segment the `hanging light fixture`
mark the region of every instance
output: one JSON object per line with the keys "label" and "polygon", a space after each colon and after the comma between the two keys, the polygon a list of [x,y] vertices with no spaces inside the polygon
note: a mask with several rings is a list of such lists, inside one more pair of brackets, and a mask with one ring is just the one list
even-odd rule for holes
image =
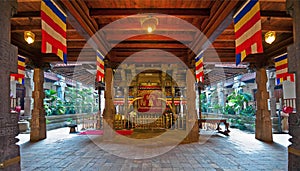
{"label": "hanging light fixture", "polygon": [[267,31],[269,32],[265,33],[265,40],[268,44],[272,44],[275,40],[276,39],[276,35],[275,31]]}
{"label": "hanging light fixture", "polygon": [[35,34],[33,32],[29,31],[24,31],[24,37],[25,41],[29,44],[33,43],[35,40]]}
{"label": "hanging light fixture", "polygon": [[157,18],[152,16],[147,16],[149,17],[143,18],[141,20],[141,25],[144,30],[147,30],[148,33],[152,33],[156,28],[156,27],[158,24],[158,20]]}

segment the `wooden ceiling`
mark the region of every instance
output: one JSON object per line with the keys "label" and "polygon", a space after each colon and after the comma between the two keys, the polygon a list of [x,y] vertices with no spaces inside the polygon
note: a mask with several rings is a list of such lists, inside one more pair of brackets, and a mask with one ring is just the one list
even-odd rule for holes
{"label": "wooden ceiling", "polygon": [[[110,61],[111,65],[115,68],[127,58],[139,52],[151,49],[159,49],[172,54],[180,59],[189,67],[194,67],[193,58],[208,44],[208,48],[204,54],[204,62],[207,67],[216,63],[235,63],[235,39],[232,20],[233,13],[242,5],[243,1],[188,0],[84,0],[80,1],[58,0],[58,4],[67,12],[67,35],[68,57],[69,63],[79,62],[85,64],[95,67],[95,51],[93,47],[99,49],[106,57]],[[41,31],[40,8],[40,0],[18,0],[18,13],[11,18],[11,35],[12,43],[19,47],[19,54],[27,57],[36,65],[42,65],[46,63],[50,63],[54,65],[61,62],[58,57],[52,54],[41,54]],[[277,37],[274,43],[270,45],[263,42],[264,50],[264,54],[254,55],[247,57],[244,64],[265,61],[269,61],[275,56],[286,51],[286,47],[293,43],[293,31],[292,19],[286,12],[286,4],[285,0],[260,0],[262,26],[263,34],[271,30],[276,31]],[[149,52],[146,56],[141,56],[135,63],[144,65],[162,63],[174,66],[174,62],[167,57],[164,58],[163,53],[153,53]],[[153,34],[148,34],[141,28],[140,19],[148,15],[141,15],[145,13],[150,13],[158,18],[158,24],[156,29]],[[23,40],[23,31],[30,30],[36,34],[36,40],[33,44],[29,45]],[[68,76],[73,75],[65,69],[60,69],[60,74]],[[88,82],[86,74],[91,73],[88,72],[79,76],[81,80]],[[233,76],[235,74],[227,74],[225,77]],[[220,80],[217,76],[212,82]],[[61,66],[52,69],[62,68]],[[202,37],[202,32],[206,37]],[[237,73],[231,71],[227,73]]]}

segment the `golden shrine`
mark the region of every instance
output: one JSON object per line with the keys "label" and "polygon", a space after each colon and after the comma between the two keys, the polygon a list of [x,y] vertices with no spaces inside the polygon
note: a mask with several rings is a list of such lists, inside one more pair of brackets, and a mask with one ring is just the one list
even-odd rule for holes
{"label": "golden shrine", "polygon": [[137,75],[128,86],[114,86],[115,94],[114,99],[114,103],[116,110],[115,122],[114,125],[115,129],[129,129],[133,128],[138,129],[159,129],[178,128],[184,129],[185,116],[184,112],[186,103],[185,94],[185,87],[179,87],[170,75],[164,73],[166,79],[162,80],[163,71],[153,71],[143,72]]}

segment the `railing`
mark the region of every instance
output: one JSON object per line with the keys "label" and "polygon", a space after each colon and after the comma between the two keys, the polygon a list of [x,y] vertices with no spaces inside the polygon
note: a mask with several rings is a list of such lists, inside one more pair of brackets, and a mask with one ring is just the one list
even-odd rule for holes
{"label": "railing", "polygon": [[167,115],[157,114],[152,114],[148,113],[150,114],[137,114],[136,116],[132,117],[118,114],[115,116],[114,127],[116,129],[133,129],[131,128],[140,129],[166,129],[170,128],[175,129],[185,129],[186,127],[186,117],[185,115],[181,116],[176,116],[168,114]]}
{"label": "railing", "polygon": [[[46,116],[47,122],[47,130],[55,129],[58,128],[66,126],[66,125],[69,121],[70,123],[80,125],[81,129],[94,129],[96,128],[97,118],[97,114],[95,113],[91,113],[93,114],[72,114],[58,115]],[[100,121],[102,124],[102,117],[100,117]],[[101,123],[100,125],[102,125]]]}
{"label": "railing", "polygon": [[296,98],[290,98],[282,100],[284,101],[283,106],[288,106],[293,107],[294,111],[296,108]]}
{"label": "railing", "polygon": [[11,106],[10,104],[11,110],[15,110],[15,109],[17,105],[17,98],[11,98]]}
{"label": "railing", "polygon": [[201,117],[201,119],[206,118],[223,118],[226,116],[224,114],[216,113],[214,113],[202,112]]}
{"label": "railing", "polygon": [[[82,124],[82,128],[83,130],[86,129],[94,129],[96,128],[97,120],[97,114],[90,114],[88,115],[82,115],[77,121],[76,120],[77,124]],[[100,121],[102,120],[101,118],[103,117],[100,117]]]}

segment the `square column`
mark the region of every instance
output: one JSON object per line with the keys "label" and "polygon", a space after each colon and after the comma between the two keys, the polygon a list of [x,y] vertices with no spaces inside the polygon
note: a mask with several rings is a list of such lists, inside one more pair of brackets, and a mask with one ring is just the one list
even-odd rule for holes
{"label": "square column", "polygon": [[288,140],[292,143],[288,148],[288,170],[294,171],[295,170],[300,170],[300,114],[300,69],[299,71],[300,63],[300,1],[298,0],[287,0],[287,8],[293,18],[293,27],[294,45],[288,48],[289,72],[294,72],[296,76],[296,109],[296,113],[291,113],[289,116],[289,133],[292,137],[292,138]]}
{"label": "square column", "polygon": [[112,140],[113,136],[114,138],[114,133],[113,131],[114,127],[115,109],[112,98],[113,93],[112,88],[113,71],[112,68],[107,68],[109,67],[105,68],[105,92],[104,96],[105,100],[105,107],[103,117],[103,125],[104,131],[103,138],[106,140]]}
{"label": "square column", "polygon": [[271,115],[269,110],[268,109],[268,102],[269,94],[267,91],[266,85],[267,81],[266,69],[264,68],[260,68],[256,70],[256,80],[257,86],[256,99],[257,107],[256,114],[255,137],[256,139],[268,142],[272,142],[273,141],[272,136],[272,132]]}
{"label": "square column", "polygon": [[25,101],[24,104],[24,118],[27,119],[31,116],[32,109],[32,105],[33,101],[32,96],[33,85],[32,76],[33,76],[31,72],[32,71],[28,72],[26,72],[30,74],[30,78],[25,78],[25,89],[26,91],[24,101]]}
{"label": "square column", "polygon": [[30,137],[30,141],[38,141],[46,138],[46,120],[45,115],[46,113],[44,109],[44,101],[45,95],[43,86],[44,80],[44,72],[43,70],[39,68],[35,68],[34,71],[33,79],[34,83],[34,90],[32,94],[32,96],[34,100],[34,106],[32,112],[31,122],[30,126],[31,128]]}
{"label": "square column", "polygon": [[198,119],[196,109],[196,98],[195,83],[194,70],[192,69],[189,70],[191,71],[187,71],[186,73],[186,77],[187,97],[187,111],[186,116],[187,114],[186,121],[186,131],[189,131],[188,135],[186,137],[183,141],[182,143],[186,143],[197,142],[199,141],[199,132]]}
{"label": "square column", "polygon": [[17,73],[17,47],[13,46],[10,42],[10,38],[11,24],[10,19],[12,15],[16,10],[17,4],[16,0],[2,1],[0,3],[0,26],[1,30],[0,35],[0,66],[1,70],[0,75],[0,85],[1,89],[0,94],[0,153],[0,170],[20,170],[20,153],[19,146],[15,144],[18,142],[17,136],[19,132],[18,125],[18,113],[10,113],[10,73]]}

